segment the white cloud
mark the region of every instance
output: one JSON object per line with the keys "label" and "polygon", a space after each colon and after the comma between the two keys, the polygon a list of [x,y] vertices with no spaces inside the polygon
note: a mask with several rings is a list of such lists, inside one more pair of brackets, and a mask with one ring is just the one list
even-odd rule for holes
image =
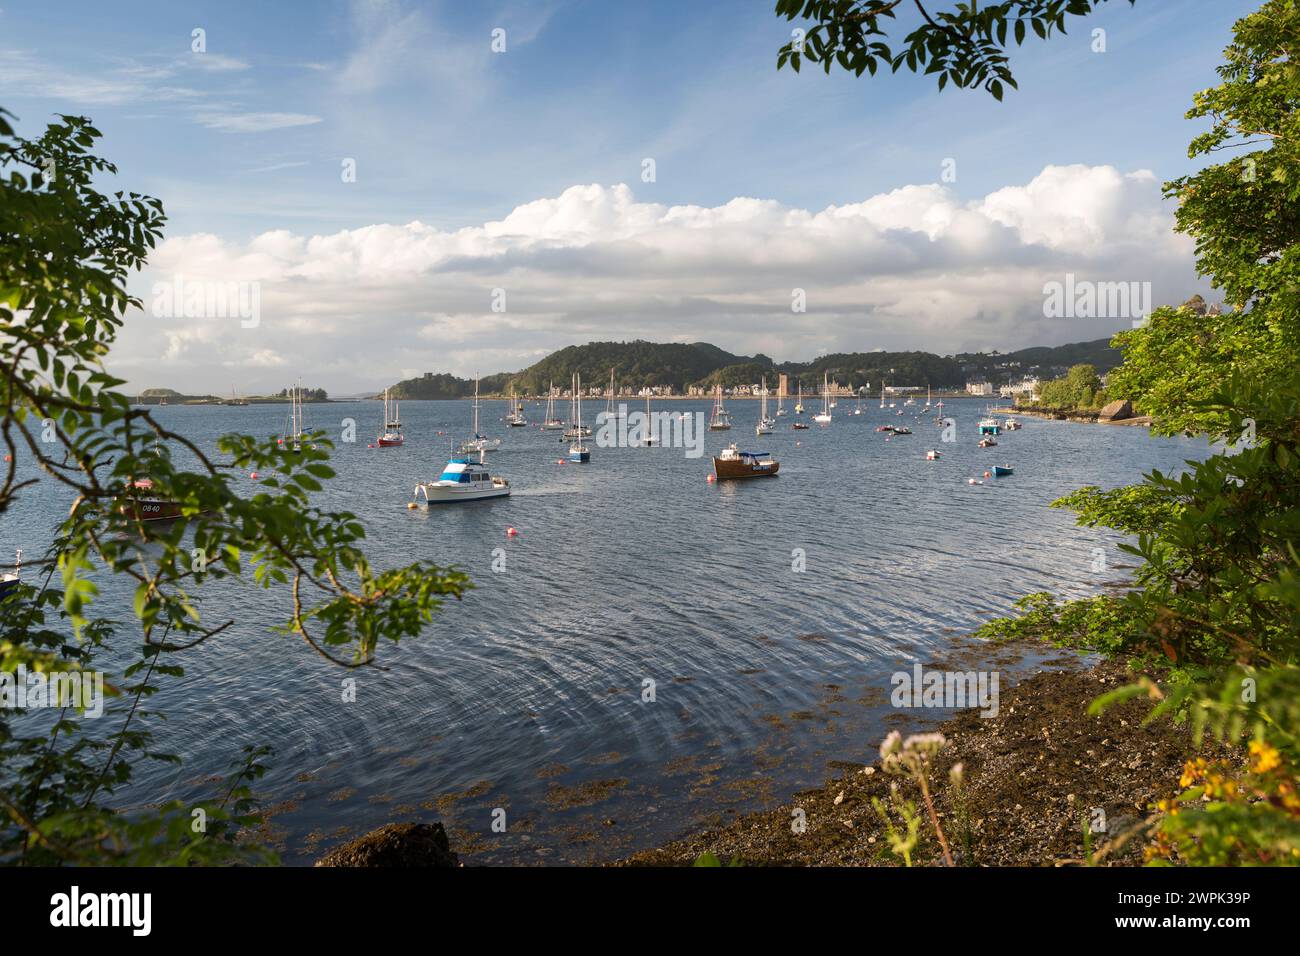
{"label": "white cloud", "polygon": [[244,113],[224,112],[207,112],[198,115],[197,120],[203,126],[225,132],[239,133],[258,132],[316,124],[322,121],[321,117],[308,114],[280,112],[248,112]]}
{"label": "white cloud", "polygon": [[[820,351],[918,348],[947,353],[981,347],[1004,349],[1098,338],[1128,325],[1128,319],[1064,320],[1043,317],[1043,284],[1073,272],[1080,280],[1152,282],[1156,303],[1181,300],[1197,287],[1190,241],[1171,232],[1172,218],[1152,174],[1078,165],[1047,167],[1029,183],[1003,188],[975,201],[961,201],[942,185],[917,185],[814,212],[746,196],[712,207],[638,202],[628,186],[582,185],[519,206],[499,220],[451,231],[421,223],[379,224],[320,236],[273,230],[239,244],[202,234],[168,238],[153,255],[150,281],[172,277],[260,283],[262,320],[257,329],[241,329],[236,322],[132,318],[116,356],[122,372],[148,368],[147,378],[221,385],[240,366],[253,378],[272,356],[292,356],[291,369],[310,371],[312,380],[342,392],[379,385],[412,367],[465,374],[523,367],[547,350],[592,339],[708,340],[736,352],[763,351],[778,358],[807,358]],[[791,313],[791,290],[806,289],[808,313]],[[506,289],[507,313],[490,312],[492,289]],[[251,384],[283,388],[279,378]]]}

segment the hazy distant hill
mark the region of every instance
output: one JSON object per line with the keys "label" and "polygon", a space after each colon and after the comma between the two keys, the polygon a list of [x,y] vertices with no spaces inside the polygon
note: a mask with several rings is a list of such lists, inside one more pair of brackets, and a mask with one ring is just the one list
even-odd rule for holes
{"label": "hazy distant hill", "polygon": [[[984,378],[996,384],[1031,374],[1054,375],[1074,364],[1088,362],[1104,373],[1120,363],[1120,352],[1109,347],[1109,338],[1054,347],[1031,347],[1011,353],[965,353],[949,357],[921,351],[835,353],[806,362],[776,363],[766,355],[737,356],[709,343],[596,342],[562,348],[522,371],[497,373],[480,379],[481,394],[504,395],[512,386],[518,395],[542,395],[550,382],[567,389],[574,371],[582,375],[584,387],[605,387],[613,367],[619,388],[668,385],[681,394],[690,385],[729,386],[757,383],[764,374],[774,388],[777,374],[788,373],[791,391],[801,382],[806,393],[819,390],[824,371],[836,381],[856,388],[868,383],[874,391],[881,384],[961,388],[968,381]],[[392,387],[392,396],[404,399],[451,399],[473,395],[474,382],[445,373],[429,373],[417,378],[405,380]]]}
{"label": "hazy distant hill", "polygon": [[[480,379],[480,391],[484,394],[502,394],[512,385],[518,394],[542,394],[552,381],[557,387],[567,388],[575,371],[582,375],[584,387],[607,386],[611,367],[620,386],[670,385],[680,391],[722,367],[747,361],[747,357],[734,355],[708,343],[685,344],[634,342],[597,342],[563,348],[518,373],[500,373]],[[446,374],[427,373],[422,377],[399,382],[391,392],[397,398],[455,398],[473,394],[474,382]]]}

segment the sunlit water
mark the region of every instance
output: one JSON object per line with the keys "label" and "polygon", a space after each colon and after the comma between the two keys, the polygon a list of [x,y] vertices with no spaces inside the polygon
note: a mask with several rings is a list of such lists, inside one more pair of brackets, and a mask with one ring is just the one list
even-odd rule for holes
{"label": "sunlit water", "polygon": [[[259,792],[275,810],[272,832],[287,862],[306,863],[340,839],[395,820],[444,820],[471,862],[555,862],[606,859],[773,801],[826,778],[836,761],[868,761],[889,722],[889,675],[913,660],[938,659],[959,636],[1032,590],[1080,596],[1123,576],[1114,536],[1073,526],[1071,515],[1045,506],[1080,485],[1116,486],[1205,453],[1200,441],[1151,438],[1143,428],[1103,427],[1031,419],[989,451],[975,447],[986,401],[956,400],[946,406],[957,422],[957,442],[940,444],[940,430],[919,406],[893,410],[841,401],[832,426],[793,432],[786,416],[774,435],[754,438],[757,402],[735,403],[733,431],[707,434],[705,456],[689,459],[680,448],[597,448],[589,465],[560,464],[567,446],[537,427],[544,409],[528,404],[529,429],[505,427],[505,402],[485,402],[484,431],[505,441],[488,461],[515,489],[511,498],[408,511],[415,482],[437,477],[452,441],[469,431],[468,402],[404,402],[405,447],[367,448],[381,411],[374,402],[310,406],[310,424],[338,435],[344,417],[359,421],[358,443],[339,445],[332,462],[340,474],[317,499],[323,508],[351,510],[364,519],[375,564],[397,565],[417,558],[464,568],[477,585],[462,602],[451,602],[419,640],[381,647],[382,669],[345,673],[323,661],[298,639],[269,632],[286,618],[288,594],[235,581],[204,584],[201,609],[210,624],[235,619],[232,629],[183,658],[188,673],[152,699],[161,748],[184,756],[184,766],[139,764],[124,806],[205,795],[245,743],[270,743],[276,750]],[[222,432],[280,433],[282,406],[155,408],[157,417],[213,454]],[[0,521],[0,548],[38,555],[68,505],[66,492],[46,480]],[[711,455],[730,441],[776,454],[780,477],[755,482],[710,484]],[[103,612],[129,619],[129,597],[112,582],[104,582]],[[994,462],[1014,466],[1015,476],[968,485]],[[661,402],[657,409],[708,413],[707,402]],[[916,434],[885,440],[875,426],[908,424]],[[357,700],[343,703],[343,680],[357,679]],[[491,829],[496,809],[504,811],[505,833]]]}

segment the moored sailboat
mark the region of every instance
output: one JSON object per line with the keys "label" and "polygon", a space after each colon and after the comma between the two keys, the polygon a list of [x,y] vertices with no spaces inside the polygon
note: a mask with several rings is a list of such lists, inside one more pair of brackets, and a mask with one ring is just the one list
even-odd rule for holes
{"label": "moored sailboat", "polygon": [[716,387],[714,406],[707,426],[709,430],[729,430],[732,426],[730,414],[725,408],[723,402],[723,387],[719,383]]}
{"label": "moored sailboat", "polygon": [[289,389],[290,412],[284,433],[278,443],[286,449],[295,452],[300,452],[306,433],[305,413],[300,388],[296,385]]}
{"label": "moored sailboat", "polygon": [[644,447],[653,447],[657,442],[657,438],[654,433],[653,422],[651,415],[651,393],[647,389],[646,398],[646,404],[645,419],[641,438],[641,442]]}
{"label": "moored sailboat", "polygon": [[473,410],[473,437],[462,442],[459,450],[462,455],[470,455],[498,449],[501,443],[501,438],[491,439],[481,435],[479,428],[480,423],[479,382],[476,377]]}
{"label": "moored sailboat", "polygon": [[756,435],[770,434],[775,424],[774,420],[769,418],[767,412],[767,399],[768,395],[765,376],[762,378],[761,391],[761,403],[760,418],[756,428]]}
{"label": "moored sailboat", "polygon": [[523,409],[522,402],[517,401],[514,394],[514,387],[511,385],[510,394],[510,411],[507,418],[507,425],[510,427],[525,427],[527,422],[523,414]]}
{"label": "moored sailboat", "polygon": [[824,377],[822,393],[823,403],[823,408],[822,412],[814,416],[813,421],[823,424],[829,424],[832,420],[829,383],[828,374],[824,372]]}
{"label": "moored sailboat", "polygon": [[577,463],[590,463],[590,448],[582,442],[583,432],[582,419],[581,384],[580,375],[575,372],[573,390],[574,404],[575,438],[569,449],[568,460]]}
{"label": "moored sailboat", "polygon": [[553,383],[548,382],[548,395],[545,418],[542,427],[545,430],[563,430],[566,423],[555,415],[555,392]]}
{"label": "moored sailboat", "polygon": [[390,447],[399,446],[404,443],[404,437],[400,430],[400,417],[396,410],[390,415],[390,408],[389,391],[386,387],[384,394],[384,429],[377,439],[378,447]]}

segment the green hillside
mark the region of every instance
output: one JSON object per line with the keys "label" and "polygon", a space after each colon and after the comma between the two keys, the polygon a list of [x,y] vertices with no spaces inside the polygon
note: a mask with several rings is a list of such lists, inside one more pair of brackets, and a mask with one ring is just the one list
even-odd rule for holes
{"label": "green hillside", "polygon": [[[548,384],[567,389],[574,371],[582,375],[584,387],[605,387],[613,367],[619,387],[670,386],[679,394],[692,385],[732,387],[757,383],[764,374],[774,388],[778,373],[788,373],[791,392],[799,383],[808,394],[819,390],[824,372],[840,384],[858,388],[869,383],[874,392],[882,383],[959,390],[967,381],[985,379],[998,384],[1036,373],[1049,378],[1076,364],[1089,363],[1103,373],[1119,365],[1121,353],[1109,347],[1109,338],[1054,347],[1032,347],[1009,353],[965,353],[948,357],[922,351],[833,353],[805,362],[776,363],[766,355],[738,356],[708,343],[596,342],[562,348],[522,371],[497,373],[480,379],[481,395],[504,395],[513,387],[519,396],[544,394]],[[393,385],[391,394],[398,399],[452,399],[472,396],[475,382],[445,373],[431,373]]]}

